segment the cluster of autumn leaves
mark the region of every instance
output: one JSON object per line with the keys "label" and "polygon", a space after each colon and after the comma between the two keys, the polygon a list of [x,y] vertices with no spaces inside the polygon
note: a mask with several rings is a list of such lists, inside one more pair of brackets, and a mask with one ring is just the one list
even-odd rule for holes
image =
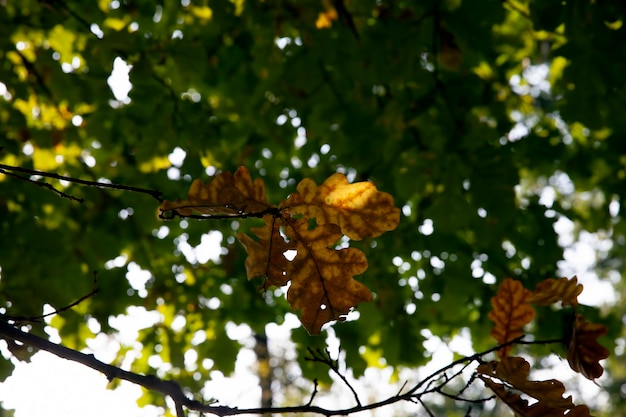
{"label": "cluster of autumn leaves", "polygon": [[349,183],[345,175],[338,173],[332,175],[319,186],[307,178],[299,183],[296,190],[276,207],[268,202],[263,181],[259,179],[252,181],[249,171],[241,166],[234,175],[224,171],[207,184],[198,179],[193,182],[186,200],[164,201],[160,208],[162,217],[169,218],[175,215],[186,217],[197,216],[214,218],[233,217],[258,217],[264,220],[264,226],[251,229],[256,238],[241,232],[238,237],[248,254],[245,263],[248,279],[265,277],[265,287],[290,285],[287,294],[287,300],[295,310],[301,310],[300,320],[309,333],[318,334],[324,324],[333,320],[342,320],[356,304],[372,300],[372,294],[368,288],[353,277],[366,271],[368,265],[365,254],[354,247],[337,248],[336,244],[344,235],[353,240],[375,237],[396,228],[399,222],[400,210],[395,206],[391,195],[378,191],[371,182]]}
{"label": "cluster of autumn leaves", "polygon": [[[192,184],[186,200],[163,201],[160,209],[162,218],[170,219],[174,216],[204,218],[239,218],[256,217],[264,220],[263,226],[250,229],[253,236],[240,232],[238,238],[248,254],[245,264],[248,279],[264,277],[264,287],[289,285],[287,300],[293,309],[301,311],[300,321],[310,334],[318,334],[324,324],[334,320],[342,320],[356,304],[373,299],[370,290],[353,277],[366,271],[368,265],[365,254],[357,248],[336,246],[343,236],[356,240],[378,236],[397,227],[400,213],[389,194],[378,191],[371,182],[349,183],[344,174],[333,174],[319,186],[307,177],[299,183],[296,190],[276,206],[268,202],[262,179],[252,180],[248,170],[242,166],[235,174],[223,172],[206,184],[197,178]],[[576,306],[578,296],[583,288],[575,278],[546,279],[531,292],[518,281],[506,278],[491,301],[492,307],[489,317],[495,324],[490,334],[503,346],[497,352],[500,360],[483,363],[477,368],[478,377],[519,416],[559,416],[582,417],[590,415],[587,407],[573,404],[571,397],[564,398],[565,387],[558,380],[528,381],[530,365],[524,358],[510,356],[515,341],[524,335],[524,328],[535,316],[534,306],[545,306],[560,302],[562,306]],[[597,338],[607,333],[606,325],[587,323],[581,315],[575,317],[567,358],[572,369],[592,380],[601,376],[604,370],[598,362],[608,356],[608,350],[598,343]],[[519,393],[529,395],[537,401],[530,405]]]}
{"label": "cluster of autumn leaves", "polygon": [[[546,381],[528,381],[530,365],[524,358],[509,356],[514,344],[508,344],[523,336],[525,326],[531,322],[535,315],[534,306],[546,306],[560,302],[563,307],[578,305],[577,297],[583,291],[583,286],[574,278],[547,279],[538,284],[533,292],[527,289],[519,281],[508,278],[501,283],[496,296],[491,299],[492,310],[488,316],[495,324],[491,332],[492,337],[504,346],[497,352],[500,360],[481,364],[477,369],[479,376],[489,388],[519,416],[555,416],[582,417],[590,416],[589,409],[583,405],[575,406],[571,397],[562,397],[566,389],[561,382],[553,379]],[[607,349],[598,343],[597,339],[607,333],[607,326],[587,322],[581,314],[577,314],[573,323],[568,348],[567,360],[571,368],[593,381],[604,373],[599,361],[608,357],[609,353]],[[523,393],[537,400],[532,405],[519,394]]]}

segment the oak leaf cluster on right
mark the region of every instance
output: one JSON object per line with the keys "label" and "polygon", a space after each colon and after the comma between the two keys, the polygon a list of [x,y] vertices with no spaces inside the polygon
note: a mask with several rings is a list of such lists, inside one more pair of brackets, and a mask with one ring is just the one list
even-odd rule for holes
{"label": "oak leaf cluster on right", "polygon": [[[579,417],[590,416],[587,406],[575,406],[570,397],[562,398],[565,389],[562,383],[556,380],[542,381],[528,381],[530,366],[523,358],[509,356],[515,341],[524,334],[524,327],[532,321],[535,315],[535,306],[543,306],[559,303],[564,306],[578,306],[577,296],[583,291],[583,286],[577,282],[577,277],[572,278],[547,279],[538,284],[533,292],[523,287],[522,282],[509,278],[505,279],[500,285],[497,293],[491,300],[492,309],[488,316],[495,324],[490,333],[498,343],[504,346],[496,352],[501,361],[493,361],[480,365],[477,370],[479,376],[494,393],[512,409],[516,416],[533,417],[543,416],[554,417],[558,416]],[[608,350],[596,340],[608,332],[606,325],[587,322],[581,314],[576,314],[572,326],[568,346],[567,360],[572,369],[593,381],[602,375],[604,370],[599,362],[609,356]],[[522,398],[519,393],[523,393],[537,401],[531,405],[527,400]]]}

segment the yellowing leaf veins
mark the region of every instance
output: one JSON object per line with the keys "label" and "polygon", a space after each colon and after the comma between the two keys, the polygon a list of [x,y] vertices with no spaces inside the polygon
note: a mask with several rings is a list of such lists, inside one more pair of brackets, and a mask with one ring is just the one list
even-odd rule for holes
{"label": "yellowing leaf veins", "polygon": [[311,179],[304,179],[293,193],[277,207],[268,202],[263,181],[259,178],[253,181],[248,170],[242,166],[234,175],[227,172],[219,174],[206,184],[197,178],[191,185],[187,199],[163,202],[160,208],[163,218],[196,216],[201,217],[256,217],[264,219],[263,226],[250,229],[251,234],[239,233],[238,238],[248,255],[245,261],[247,279],[264,278],[263,288],[290,284],[287,294],[287,300],[293,309],[301,311],[300,321],[310,334],[319,334],[324,324],[334,320],[344,320],[347,314],[360,303],[373,300],[371,291],[354,277],[363,273],[369,267],[365,254],[356,248],[334,248],[338,241],[345,235],[353,239],[377,236],[396,227],[399,221],[399,209],[394,206],[392,196],[379,190],[370,182],[349,183],[343,174],[333,174],[319,187]]}
{"label": "yellowing leaf veins", "polygon": [[311,179],[305,179],[300,182],[296,192],[281,204],[281,208],[285,208],[290,214],[302,214],[309,218],[315,218],[318,224],[334,223],[340,226],[342,232],[350,238],[356,240],[378,236],[397,227],[400,216],[400,211],[394,204],[392,196],[386,193],[378,191],[373,183],[365,181],[350,184],[344,174],[336,173],[327,179],[322,185],[318,186]]}
{"label": "yellowing leaf veins", "polygon": [[[520,282],[509,278],[502,282],[496,295],[491,300],[492,310],[487,316],[496,324],[491,332],[492,337],[501,344],[506,343],[518,337],[523,335],[523,327],[533,319],[535,314],[534,310],[528,301],[531,292],[524,288]],[[511,348],[510,345],[499,350],[498,355],[502,358],[507,356]]]}

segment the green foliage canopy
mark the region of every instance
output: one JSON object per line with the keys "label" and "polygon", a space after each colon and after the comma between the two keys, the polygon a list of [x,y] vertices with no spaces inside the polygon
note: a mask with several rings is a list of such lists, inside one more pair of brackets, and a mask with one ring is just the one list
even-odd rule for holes
{"label": "green foliage canopy", "polygon": [[[621,216],[625,196],[626,73],[625,6],[620,2],[504,1],[271,1],[153,2],[141,0],[84,2],[27,0],[0,4],[0,164],[40,170],[92,181],[100,180],[161,191],[168,200],[183,196],[192,180],[243,165],[264,179],[270,200],[281,201],[305,176],[319,183],[337,170],[356,180],[370,179],[393,196],[404,214],[396,232],[353,244],[367,253],[370,267],[361,279],[376,294],[373,302],[359,306],[359,319],[333,326],[355,375],[379,364],[417,366],[427,362],[423,329],[446,339],[468,327],[476,350],[491,346],[487,314],[497,281],[514,276],[530,287],[547,277],[557,276],[564,251],[554,227],[561,218],[574,222],[574,232],[598,233],[609,246],[599,252],[595,273],[613,283],[618,297],[622,297],[626,226]],[[0,309],[13,316],[37,316],[46,304],[59,309],[91,291],[93,269],[98,271],[98,295],[53,320],[67,346],[83,348],[96,320],[102,332],[115,332],[108,320],[135,305],[162,314],[162,321],[139,335],[144,355],[132,364],[135,372],[158,373],[147,361],[156,352],[173,367],[169,374],[194,391],[212,369],[185,370],[183,353],[192,348],[226,374],[232,372],[240,343],[227,337],[226,323],[247,324],[256,335],[263,335],[266,323],[282,322],[289,307],[278,292],[261,295],[246,279],[243,248],[234,239],[238,230],[256,226],[254,220],[161,222],[156,216],[157,201],[146,194],[87,187],[61,180],[39,179],[84,202],[80,203],[7,175],[0,175]],[[609,366],[610,392],[618,398],[626,373],[623,364],[622,307],[589,311],[609,324],[608,345],[618,347]],[[182,249],[199,245],[211,229],[223,233],[221,257],[201,262]],[[108,82],[115,61],[131,64],[129,97],[115,96]],[[291,337],[301,347],[324,347],[324,341],[296,328]],[[562,323],[539,320],[543,334],[560,336]],[[142,269],[149,278],[144,285],[129,283],[129,272]],[[302,360],[305,377],[320,377],[319,370]],[[186,325],[173,331],[171,323],[182,316]],[[10,362],[2,361],[3,377],[11,373]],[[44,335],[42,326],[32,325],[32,332]]]}

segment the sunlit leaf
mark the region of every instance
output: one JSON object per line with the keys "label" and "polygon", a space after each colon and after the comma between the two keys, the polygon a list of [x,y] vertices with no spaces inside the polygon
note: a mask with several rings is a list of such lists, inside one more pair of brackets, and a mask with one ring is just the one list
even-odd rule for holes
{"label": "sunlit leaf", "polygon": [[302,214],[309,218],[315,218],[318,224],[336,224],[340,226],[342,232],[352,239],[359,240],[368,237],[376,237],[387,231],[395,229],[399,222],[400,211],[394,204],[392,195],[378,191],[372,182],[359,182],[350,184],[344,174],[336,173],[331,176],[318,187],[311,179],[304,179],[298,184],[297,191],[291,194],[288,199],[281,204],[281,208],[292,214]]}
{"label": "sunlit leaf", "polygon": [[[492,337],[501,344],[506,343],[522,335],[523,335],[523,327],[533,319],[535,314],[534,310],[527,300],[531,292],[526,290],[519,281],[507,278],[500,285],[498,292],[495,297],[491,298],[492,309],[488,316],[495,324],[491,332]],[[498,351],[498,355],[502,358],[507,356],[512,347],[506,346]]]}
{"label": "sunlit leaf", "polygon": [[216,176],[206,185],[199,179],[194,180],[191,186],[186,200],[164,201],[159,208],[162,213],[172,211],[182,216],[189,216],[195,213],[210,216],[223,215],[244,216],[250,214],[258,214],[272,207],[267,200],[264,183],[259,177],[253,183],[248,170],[242,166],[234,175],[229,172],[224,172]]}
{"label": "sunlit leaf", "polygon": [[367,261],[363,252],[354,248],[335,249],[331,247],[342,237],[339,227],[332,224],[320,225],[310,230],[306,219],[290,221],[285,231],[295,242],[297,254],[286,275],[292,279],[286,298],[294,309],[302,310],[301,320],[305,328],[312,334],[318,334],[322,325],[332,320],[341,320],[351,309],[359,303],[372,300],[372,295],[366,286],[357,281],[353,277],[367,270]]}
{"label": "sunlit leaf", "polygon": [[570,279],[565,278],[555,279],[549,278],[537,284],[535,291],[530,294],[527,301],[530,303],[538,305],[549,305],[561,301],[562,305],[565,306],[570,305],[575,306],[578,304],[577,297],[582,292],[583,288],[582,284],[577,284],[577,277],[575,276]]}
{"label": "sunlit leaf", "polygon": [[251,229],[251,231],[259,238],[258,242],[245,233],[239,233],[237,237],[244,247],[248,255],[245,262],[248,280],[259,277],[266,277],[265,288],[272,285],[279,287],[287,284],[290,278],[285,274],[289,266],[289,260],[285,257],[289,250],[295,250],[295,245],[293,241],[286,241],[280,233],[280,226],[282,223],[279,218],[269,215],[264,216],[265,226]]}

